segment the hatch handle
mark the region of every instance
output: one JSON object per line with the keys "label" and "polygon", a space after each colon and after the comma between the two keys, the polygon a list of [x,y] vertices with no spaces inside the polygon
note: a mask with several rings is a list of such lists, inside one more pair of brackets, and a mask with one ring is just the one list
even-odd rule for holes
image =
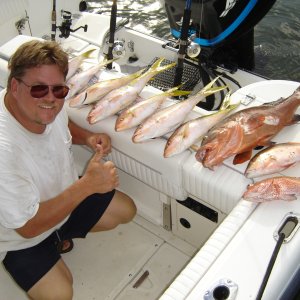
{"label": "hatch handle", "polygon": [[283,243],[288,241],[292,238],[299,227],[299,216],[291,212],[290,211],[283,219],[278,228],[273,235],[276,241],[276,244],[274,249],[266,271],[264,277],[257,295],[256,300],[260,300],[262,297],[269,278],[277,257],[280,249]]}
{"label": "hatch handle", "polygon": [[138,288],[144,281],[149,275],[149,271],[147,269],[139,278],[135,283],[134,282],[133,288]]}
{"label": "hatch handle", "polygon": [[275,231],[273,235],[274,239],[277,241],[279,238],[279,234],[280,232],[284,232],[285,233],[285,237],[284,242],[285,243],[289,242],[293,237],[299,228],[300,226],[300,215],[292,212],[290,212],[286,214],[281,222]]}

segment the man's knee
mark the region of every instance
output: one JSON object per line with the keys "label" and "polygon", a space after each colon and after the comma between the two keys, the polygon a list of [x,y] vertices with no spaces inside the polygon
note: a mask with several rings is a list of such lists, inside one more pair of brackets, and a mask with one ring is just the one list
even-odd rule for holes
{"label": "man's knee", "polygon": [[37,290],[39,291],[30,289],[28,292],[28,297],[29,295],[30,299],[37,300],[42,300],[40,299],[47,300],[72,300],[73,296],[73,288],[71,284],[57,284],[59,285],[53,284],[50,289]]}
{"label": "man's knee", "polygon": [[127,195],[117,190],[109,206],[104,214],[96,225],[92,228],[92,232],[104,231],[113,229],[120,224],[124,224],[130,222],[134,217],[137,211],[136,207],[133,200]]}
{"label": "man's knee", "polygon": [[62,260],[59,260],[53,268],[48,272],[28,291],[28,295],[30,299],[47,300],[71,300],[73,297],[73,279],[72,275],[70,271]]}
{"label": "man's knee", "polygon": [[127,207],[128,209],[125,214],[123,223],[127,223],[131,221],[133,219],[137,212],[137,208],[134,202],[131,198],[129,198]]}
{"label": "man's knee", "polygon": [[120,197],[121,197],[121,200],[122,206],[118,214],[116,214],[117,222],[123,224],[130,222],[134,217],[136,215],[137,209],[135,204],[132,198],[127,195],[122,193]]}

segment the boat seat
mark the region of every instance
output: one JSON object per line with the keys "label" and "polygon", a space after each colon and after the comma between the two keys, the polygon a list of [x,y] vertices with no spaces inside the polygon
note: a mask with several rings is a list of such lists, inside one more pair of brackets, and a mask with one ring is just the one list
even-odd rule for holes
{"label": "boat seat", "polygon": [[11,56],[19,46],[23,45],[22,44],[31,40],[42,40],[41,38],[31,37],[33,36],[21,35],[17,35],[17,36],[7,42],[0,47],[0,58],[4,58],[3,59],[8,61]]}

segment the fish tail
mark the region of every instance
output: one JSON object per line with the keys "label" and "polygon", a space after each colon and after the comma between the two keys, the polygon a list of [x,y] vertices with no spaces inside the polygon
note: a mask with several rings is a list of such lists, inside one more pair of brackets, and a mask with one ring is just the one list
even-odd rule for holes
{"label": "fish tail", "polygon": [[233,110],[238,107],[240,103],[235,103],[237,104],[232,104],[227,107],[226,109],[222,109],[222,111],[220,108],[219,112],[222,112],[227,113]]}
{"label": "fish tail", "polygon": [[105,59],[100,62],[99,65],[100,66],[105,66],[119,59],[120,58],[114,58],[110,60]]}
{"label": "fish tail", "polygon": [[135,78],[141,75],[145,72],[146,68],[144,68],[140,70],[134,73],[133,73],[130,75],[128,76],[133,76]]}
{"label": "fish tail", "polygon": [[178,96],[187,95],[191,93],[191,91],[188,91],[179,90],[175,91],[169,94],[172,96]]}
{"label": "fish tail", "polygon": [[164,95],[169,96],[167,95],[172,96],[176,96],[187,95],[191,93],[191,91],[187,91],[179,90],[180,86],[181,88],[183,84],[181,84],[168,90],[162,93]]}
{"label": "fish tail", "polygon": [[165,58],[160,58],[158,59],[150,66],[149,71],[154,70],[156,70],[160,65]]}
{"label": "fish tail", "polygon": [[170,63],[171,64],[161,66],[161,64],[165,58],[161,58],[159,59],[155,62],[153,64],[149,69],[148,71],[149,73],[151,72],[155,73],[159,73],[166,70],[171,68],[175,66],[176,64],[176,62]]}
{"label": "fish tail", "polygon": [[93,49],[88,50],[80,55],[82,55],[82,57],[86,58],[90,58],[92,53],[97,49],[95,48]]}
{"label": "fish tail", "polygon": [[228,108],[230,104],[232,92],[230,89],[227,94],[225,96],[223,100],[221,105],[220,110],[224,110]]}
{"label": "fish tail", "polygon": [[198,93],[204,95],[205,97],[220,91],[225,89],[228,87],[226,86],[221,86],[213,87],[214,83],[221,77],[219,76],[217,76],[217,77],[200,90]]}

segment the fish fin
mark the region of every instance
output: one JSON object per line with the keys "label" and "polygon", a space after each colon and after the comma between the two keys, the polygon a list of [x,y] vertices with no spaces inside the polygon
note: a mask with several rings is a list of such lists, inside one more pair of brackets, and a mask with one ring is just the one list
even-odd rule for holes
{"label": "fish fin", "polygon": [[259,126],[260,128],[264,123],[265,125],[265,117],[264,115],[256,114],[252,116],[248,119],[248,121],[251,125],[248,127],[252,130],[256,130]]}
{"label": "fish fin", "polygon": [[277,143],[270,140],[273,136],[274,135],[269,135],[262,138],[262,139],[257,142],[257,146],[260,147],[258,146],[267,147],[272,146],[276,144]]}
{"label": "fish fin", "polygon": [[233,162],[234,165],[241,164],[249,160],[250,160],[252,154],[252,150],[250,150],[245,152],[239,153],[234,157]]}
{"label": "fish fin", "polygon": [[292,125],[300,122],[300,115],[299,114],[295,114],[293,117],[293,118],[289,124],[285,124],[288,126],[288,125]]}
{"label": "fish fin", "polygon": [[221,77],[219,76],[218,76],[210,82],[200,90],[197,94],[201,94],[205,96],[208,96],[224,89],[228,87],[226,86],[221,86],[213,87],[214,83]]}
{"label": "fish fin", "polygon": [[149,70],[153,69],[154,70],[158,68],[161,64],[162,62],[165,58],[161,58],[157,59],[150,67]]}
{"label": "fish fin", "polygon": [[147,72],[161,72],[170,68],[174,67],[176,64],[176,62],[171,63],[167,65],[161,65],[161,63],[166,59],[164,58],[160,58],[158,59],[152,64]]}
{"label": "fish fin", "polygon": [[252,132],[256,131],[259,128],[265,125],[264,124],[277,126],[280,120],[279,119],[277,116],[271,116],[273,115],[266,116],[262,114],[254,114],[248,118],[247,123],[247,130],[249,133]]}
{"label": "fish fin", "polygon": [[[193,91],[189,91],[179,90],[182,86],[184,84],[181,84],[175,87],[171,88],[168,90],[162,93],[161,95],[165,95],[176,96],[174,97],[178,96],[187,95],[191,93]],[[154,79],[153,77],[151,80]]]}
{"label": "fish fin", "polygon": [[178,96],[182,96],[187,95],[191,93],[191,91],[190,91],[176,90],[178,91],[174,91],[168,94],[170,94],[170,95],[175,97]]}
{"label": "fish fin", "polygon": [[197,150],[201,147],[198,145],[194,144],[190,146],[190,149],[194,151],[199,151]]}
{"label": "fish fin", "polygon": [[109,60],[105,57],[99,64],[104,66],[108,64],[118,60],[120,58],[117,58],[119,57],[115,58]]}
{"label": "fish fin", "polygon": [[222,102],[220,109],[221,110],[219,111],[224,110],[228,108],[230,104],[232,91],[230,90],[225,96]]}
{"label": "fish fin", "polygon": [[281,199],[285,201],[292,201],[297,200],[297,198],[295,194],[285,194],[287,195],[283,195]]}
{"label": "fish fin", "polygon": [[80,55],[82,55],[82,57],[86,58],[90,58],[92,53],[97,49],[95,48],[88,50]]}

